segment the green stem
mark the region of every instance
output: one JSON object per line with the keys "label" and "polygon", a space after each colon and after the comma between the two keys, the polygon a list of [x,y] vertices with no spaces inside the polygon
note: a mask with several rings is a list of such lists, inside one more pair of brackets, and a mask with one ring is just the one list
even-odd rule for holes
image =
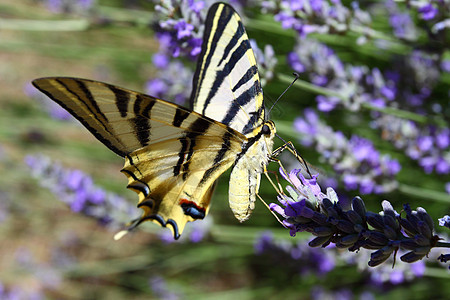
{"label": "green stem", "polygon": [[[286,29],[281,26],[280,22],[274,20],[273,16],[266,15],[262,15],[257,19],[248,19],[246,23],[246,27],[267,32],[273,33],[284,36],[294,38],[299,36],[294,29]],[[398,43],[396,39],[389,35],[387,35],[380,31],[378,31],[366,26],[356,25],[352,24],[351,26],[348,26],[346,32],[355,34],[360,35],[365,35],[373,39],[380,39],[388,41],[394,46],[398,48],[403,48],[407,47],[404,44]],[[336,37],[338,35],[332,33],[326,34],[320,33],[322,34],[317,34],[317,37],[322,36]],[[348,37],[352,39],[352,43],[355,43],[353,37]],[[339,35],[339,39],[343,40],[342,39],[343,35]],[[312,36],[316,38],[316,34],[313,33]],[[308,15],[303,17],[308,18]]]}
{"label": "green stem", "polygon": [[439,240],[435,246],[436,247],[450,248],[450,242],[439,242]]}
{"label": "green stem", "polygon": [[[414,121],[418,123],[427,124],[435,124],[443,128],[448,126],[447,122],[443,119],[437,116],[427,116],[421,115],[411,112],[391,107],[383,107],[385,108],[376,107],[367,103],[362,103],[361,106],[366,109],[380,112],[400,118]],[[336,97],[340,99],[344,102],[349,102],[350,98],[347,96],[335,91],[330,89],[317,86],[304,80],[298,79],[294,85],[294,87],[317,94],[323,95],[331,97]],[[292,82],[292,76],[288,76],[281,73],[278,77],[280,81],[287,84]]]}
{"label": "green stem", "polygon": [[417,114],[412,112],[406,111],[391,107],[386,107],[382,108],[373,106],[367,103],[363,103],[362,106],[367,109],[380,112],[398,117],[404,119],[412,120],[418,123],[427,124],[433,123],[443,128],[448,126],[447,122],[443,119],[437,116],[426,116]]}
{"label": "green stem", "polygon": [[[297,79],[297,80],[293,86],[294,87],[311,92],[316,94],[320,94],[339,98],[344,101],[348,101],[350,99],[349,98],[333,90],[321,87],[300,79]],[[293,79],[293,76],[289,76],[282,74],[278,74],[277,77],[281,82],[286,83],[291,83]]]}
{"label": "green stem", "polygon": [[154,20],[154,13],[150,11],[144,10],[140,10],[120,8],[107,6],[98,6],[97,9],[101,16],[107,18],[116,22],[127,22],[145,26],[149,25],[152,20]]}
{"label": "green stem", "polygon": [[86,30],[89,26],[89,22],[85,19],[73,20],[34,20],[12,19],[8,19],[0,18],[0,30],[11,30],[34,31],[82,31]]}
{"label": "green stem", "polygon": [[405,194],[430,200],[443,203],[448,204],[450,203],[450,198],[448,194],[443,192],[435,191],[437,190],[426,189],[421,187],[417,187],[401,183],[400,182],[398,189],[401,192]]}
{"label": "green stem", "polygon": [[430,277],[437,278],[441,278],[447,280],[448,278],[448,270],[447,270],[444,268],[430,267],[428,265],[425,271],[425,276]]}

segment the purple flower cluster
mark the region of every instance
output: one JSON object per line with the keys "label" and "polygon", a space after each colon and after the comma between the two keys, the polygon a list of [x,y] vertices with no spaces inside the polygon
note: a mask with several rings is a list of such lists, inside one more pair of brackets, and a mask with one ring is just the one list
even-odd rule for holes
{"label": "purple flower cluster", "polygon": [[274,19],[281,23],[284,29],[293,29],[297,31],[299,36],[303,38],[312,33],[342,33],[351,30],[361,31],[361,28],[365,28],[365,33],[369,35],[370,31],[371,19],[369,14],[359,8],[357,2],[353,2],[351,9],[343,5],[340,0],[280,0],[264,0],[261,5],[263,14],[269,12],[275,14]]}
{"label": "purple flower cluster", "polygon": [[290,193],[290,197],[283,193],[278,196],[279,204],[271,203],[270,208],[284,218],[283,225],[290,230],[291,236],[295,236],[296,232],[309,232],[317,237],[308,243],[312,247],[325,247],[333,243],[336,247],[356,251],[362,248],[373,250],[368,265],[373,267],[381,264],[394,254],[394,258],[400,249],[408,251],[399,258],[408,264],[420,260],[428,254],[433,247],[449,247],[439,242],[440,237],[434,234],[434,225],[432,219],[424,209],[420,207],[413,211],[407,204],[402,208],[406,214],[405,218],[395,211],[390,203],[386,199],[382,203],[383,211],[378,214],[366,210],[363,200],[357,196],[352,200],[351,209],[344,210],[334,190],[328,187],[327,194],[322,193],[314,175],[312,179],[307,179],[297,170],[293,170],[288,176],[281,171],[279,172],[293,185],[285,189]]}
{"label": "purple flower cluster", "polygon": [[[323,276],[335,269],[335,266],[344,263],[347,265],[355,265],[362,276],[359,284],[379,288],[386,284],[398,285],[424,275],[425,269],[425,264],[422,260],[412,263],[407,263],[400,261],[395,263],[395,269],[391,268],[394,261],[391,257],[388,259],[386,264],[382,264],[375,267],[368,267],[367,263],[370,259],[370,251],[366,249],[361,249],[356,253],[348,252],[344,252],[340,249],[329,245],[326,250],[322,248],[311,248],[305,241],[300,241],[294,244],[285,240],[275,240],[271,232],[264,232],[256,241],[254,246],[257,255],[261,255],[277,261],[280,265],[293,267],[295,272],[302,275],[311,274],[315,274],[319,276]],[[405,252],[398,252],[404,255]],[[285,261],[280,264],[280,260]]]}
{"label": "purple flower cluster", "polygon": [[21,286],[17,285],[8,286],[0,282],[0,299],[9,300],[31,299],[36,300],[46,299],[45,295],[43,291],[39,289],[31,289],[29,288],[27,289]]}
{"label": "purple flower cluster", "polygon": [[213,1],[188,0],[184,1],[158,1],[155,10],[159,20],[156,25],[158,34],[156,36],[165,49],[160,49],[160,53],[169,54],[174,57],[185,56],[194,58],[200,53],[203,33],[203,27],[207,9]]}
{"label": "purple flower cluster", "polygon": [[381,130],[382,138],[391,142],[397,149],[403,149],[407,156],[414,160],[417,160],[426,173],[430,173],[434,171],[438,174],[450,174],[450,128],[439,128],[435,126],[428,126],[420,127],[414,122],[408,120],[402,119],[387,115],[383,115],[372,122],[373,126]]}
{"label": "purple flower cluster", "polygon": [[276,59],[274,50],[272,46],[268,44],[265,45],[264,50],[260,49],[257,44],[255,40],[250,39],[250,43],[252,48],[254,52],[258,67],[259,75],[261,79],[261,85],[265,87],[266,83],[272,80],[274,76],[275,68],[278,62],[277,57]]}
{"label": "purple flower cluster", "polygon": [[418,36],[418,30],[412,18],[410,11],[404,10],[400,10],[397,4],[392,0],[387,0],[385,3],[389,17],[389,22],[392,28],[393,28],[393,32],[394,36],[400,39],[408,41],[415,41]]}
{"label": "purple flower cluster", "polygon": [[318,103],[318,109],[322,111],[330,111],[334,109],[339,105],[353,111],[359,110],[362,104],[369,104],[378,107],[383,107],[388,106],[388,103],[395,99],[396,93],[396,88],[393,82],[386,79],[378,68],[371,69],[366,66],[354,66],[350,64],[344,64],[334,52],[332,49],[323,44],[309,38],[304,40],[299,41],[292,52],[288,54],[288,63],[296,72],[303,73],[307,73],[312,83],[318,86],[326,88],[340,95],[342,97],[320,95],[315,98]]}
{"label": "purple flower cluster", "polygon": [[275,241],[271,232],[264,232],[257,240],[255,243],[255,251],[257,255],[263,255],[272,257],[278,261],[282,259],[286,261],[282,266],[290,266],[296,273],[300,273],[301,275],[314,274],[322,276],[333,270],[335,267],[335,259],[331,252],[320,249],[315,249],[308,247],[307,243],[301,241],[295,244],[285,241]]}
{"label": "purple flower cluster", "polygon": [[390,192],[395,189],[398,184],[394,176],[400,171],[401,167],[397,160],[392,159],[387,155],[381,155],[374,147],[371,141],[354,135],[348,140],[341,131],[335,132],[333,129],[322,122],[314,111],[308,108],[304,112],[304,117],[297,118],[294,122],[294,127],[296,131],[300,133],[300,141],[304,146],[313,146],[320,155],[320,159],[326,164],[333,166],[335,172],[340,175],[346,189],[359,189],[362,194]]}
{"label": "purple flower cluster", "polygon": [[442,72],[440,64],[442,57],[436,53],[415,50],[405,56],[396,58],[393,62],[394,69],[386,71],[385,76],[388,82],[395,86],[397,92],[395,101],[391,106],[399,107],[420,113],[427,113],[422,106],[428,101],[427,105],[434,102],[433,99],[429,99],[433,89],[438,83]]}
{"label": "purple flower cluster", "polygon": [[[311,289],[311,299],[329,299],[350,300],[355,299],[355,296],[350,289],[341,289],[332,291],[328,290],[321,286],[316,286]],[[365,293],[358,298],[356,299],[367,300],[375,300],[374,296],[370,293]]]}
{"label": "purple flower cluster", "polygon": [[434,35],[445,29],[450,27],[450,1],[446,0],[427,0],[425,1],[412,1],[410,7],[418,12],[420,18],[428,23],[427,25],[430,26],[431,24],[431,31]]}
{"label": "purple flower cluster", "polygon": [[56,13],[74,13],[78,14],[87,12],[87,11],[91,10],[95,3],[95,0],[75,0],[77,1],[69,0],[40,0],[45,2],[47,7],[51,12]]}
{"label": "purple flower cluster", "polygon": [[[420,114],[426,113],[423,107],[425,101],[430,102],[431,91],[438,81],[440,76],[439,56],[421,51],[413,51],[399,62],[396,71],[388,71],[384,76],[378,68],[370,69],[365,66],[354,66],[347,64],[343,64],[330,48],[312,40],[307,39],[296,46],[295,51],[290,53],[288,57],[289,64],[298,72],[308,72],[311,82],[318,86],[327,88],[343,97],[320,95],[316,97],[318,104],[318,109],[322,111],[329,111],[334,109],[339,105],[343,106],[350,110],[359,110],[362,104],[367,104],[377,107],[402,107]],[[428,125],[419,126],[415,122],[384,114],[372,113],[373,120],[372,126],[381,131],[382,138],[391,141],[398,149],[403,149],[410,158],[419,161],[419,165],[428,173],[435,171],[440,174],[448,174],[450,170],[450,163],[449,144],[450,135],[448,127],[440,128]],[[434,105],[426,104],[441,112],[443,108],[438,103]]]}
{"label": "purple flower cluster", "polygon": [[[156,21],[155,26],[158,33],[156,36],[158,40],[164,39],[164,49],[160,49],[160,53],[170,54],[173,57],[188,57],[192,59],[196,58],[200,52],[206,15],[208,8],[217,1],[211,0],[179,0],[163,1],[155,0],[155,9],[158,21]],[[239,11],[241,5],[239,1],[228,1],[233,4],[233,7]]]}
{"label": "purple flower cluster", "polygon": [[25,159],[26,164],[30,167],[33,176],[38,179],[40,184],[55,194],[57,198],[69,205],[74,212],[81,213],[97,219],[101,224],[106,225],[114,230],[121,228],[130,218],[139,216],[139,210],[121,197],[113,193],[107,192],[94,184],[91,177],[79,170],[64,169],[60,164],[51,161],[48,157],[42,156],[27,156]]}
{"label": "purple flower cluster", "polygon": [[186,103],[189,99],[192,87],[192,80],[193,74],[192,70],[186,67],[179,61],[170,62],[166,57],[160,54],[156,54],[153,59],[154,65],[158,67],[158,72],[154,79],[148,80],[145,88],[147,93],[155,97],[181,104]]}
{"label": "purple flower cluster", "polygon": [[151,289],[154,295],[157,299],[171,300],[175,300],[183,298],[179,295],[180,294],[174,292],[172,288],[169,288],[166,281],[162,277],[158,276],[153,276],[155,277],[150,278],[149,283]]}

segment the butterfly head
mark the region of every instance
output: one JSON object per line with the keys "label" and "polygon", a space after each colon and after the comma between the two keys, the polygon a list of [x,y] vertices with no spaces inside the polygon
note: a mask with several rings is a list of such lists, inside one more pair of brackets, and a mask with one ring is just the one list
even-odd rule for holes
{"label": "butterfly head", "polygon": [[273,141],[276,134],[276,128],[274,122],[270,120],[266,120],[268,121],[265,121],[261,128],[261,134],[260,143],[261,141],[263,145],[262,147],[263,152],[267,153],[268,154],[272,152],[273,146]]}
{"label": "butterfly head", "polygon": [[276,128],[274,122],[270,120],[266,120],[268,121],[265,121],[263,125],[262,124],[261,132],[263,136],[266,140],[273,140],[274,137],[276,133]]}

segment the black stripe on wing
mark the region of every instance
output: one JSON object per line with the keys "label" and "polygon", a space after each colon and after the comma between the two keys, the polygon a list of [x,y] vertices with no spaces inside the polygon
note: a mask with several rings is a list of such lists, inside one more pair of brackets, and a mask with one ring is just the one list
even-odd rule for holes
{"label": "black stripe on wing", "polygon": [[180,127],[184,120],[189,116],[189,112],[186,111],[179,108],[176,109],[175,117],[174,117],[172,125],[176,127]]}
{"label": "black stripe on wing", "polygon": [[108,84],[107,87],[112,91],[115,96],[116,100],[116,105],[119,111],[122,118],[123,118],[127,117],[128,107],[128,106],[130,99],[130,94],[125,91],[113,85]]}
{"label": "black stripe on wing", "polygon": [[[208,70],[217,45],[220,38],[227,24],[234,14],[234,10],[230,7],[221,3],[217,3],[212,5],[208,12],[207,18],[205,22],[204,36],[202,42],[202,47],[197,64],[195,73],[193,79],[193,87],[190,100],[191,109],[193,109],[195,100],[197,96],[199,87],[202,86],[206,71]],[[215,17],[219,6],[224,6],[220,17],[219,18],[220,22],[217,25],[216,31],[212,32],[213,22]],[[210,49],[208,49],[207,41],[209,40],[212,33],[214,34]],[[208,55],[209,56],[205,57],[207,51],[209,51]],[[203,62],[205,62],[204,68],[202,69]]]}
{"label": "black stripe on wing", "polygon": [[[232,89],[232,91],[233,93],[237,91],[241,86],[245,84],[249,81],[253,79],[256,74],[258,74],[258,70],[256,65],[252,66],[251,66],[243,76],[235,85]],[[254,94],[253,96],[255,96]]]}
{"label": "black stripe on wing", "polygon": [[[230,124],[237,115],[238,111],[244,106],[250,102],[261,90],[261,86],[259,81],[255,81],[253,85],[248,89],[241,94],[238,98],[233,101],[231,106],[229,108],[225,116],[221,121],[223,123],[227,125]],[[241,133],[245,134],[248,132],[243,132]]]}
{"label": "black stripe on wing", "polygon": [[[136,94],[135,101],[133,107],[133,112],[132,117],[128,121],[134,129],[135,135],[137,139],[142,147],[147,146],[150,141],[151,133],[150,117],[150,113],[152,109],[156,102],[152,99],[146,98],[140,94]],[[107,84],[107,86],[115,96],[115,100],[116,106],[122,118],[127,118],[129,111],[128,111],[130,100],[130,93],[118,87],[113,85]]]}
{"label": "black stripe on wing", "polygon": [[[230,58],[224,66],[222,70],[216,72],[215,76],[215,80],[207,97],[205,103],[203,107],[202,114],[205,114],[207,108],[211,101],[213,97],[215,97],[219,88],[227,77],[229,77],[239,60],[243,57],[250,48],[250,44],[248,40],[243,40],[236,50],[232,53]],[[251,95],[243,95],[249,98],[248,101],[252,99]]]}
{"label": "black stripe on wing", "polygon": [[[203,134],[207,131],[211,124],[211,123],[206,120],[202,118],[199,118],[193,122],[189,127],[186,134],[186,142],[182,142],[182,150],[179,154],[179,159],[177,164],[174,168],[174,176],[178,176],[182,170],[183,172],[183,180],[186,180],[188,173],[192,155],[193,155],[196,144],[196,137]],[[187,154],[184,153],[187,149]]]}
{"label": "black stripe on wing", "polygon": [[[79,94],[69,88],[69,86],[64,82],[64,78],[54,78],[55,81],[66,89],[71,94],[78,99],[79,103],[83,104],[87,110],[91,113],[93,117],[100,125],[104,131],[113,136],[113,133],[109,131],[108,127],[103,123],[108,121],[107,117],[103,114],[93,98],[92,94],[88,90],[83,81],[72,78],[69,80],[76,82],[79,88],[84,94],[86,98],[89,102],[90,106],[81,98]],[[35,87],[50,98],[57,103],[66,110],[73,116],[82,124],[99,140],[106,146],[111,150],[120,156],[124,157],[127,153],[121,150],[114,146],[112,142],[104,138],[102,134],[99,133],[97,129],[91,126],[84,118],[80,116],[62,100],[56,97],[48,90],[40,86],[40,79],[35,79],[32,83]],[[100,116],[104,121],[104,122],[99,118]],[[94,110],[90,108],[93,106]]]}
{"label": "black stripe on wing", "polygon": [[223,140],[222,147],[217,154],[214,159],[214,165],[205,172],[199,184],[200,185],[201,185],[208,180],[211,176],[220,166],[220,162],[224,159],[225,155],[230,149],[231,145],[230,140],[232,138],[231,134],[229,132],[225,133],[225,134],[222,139]]}

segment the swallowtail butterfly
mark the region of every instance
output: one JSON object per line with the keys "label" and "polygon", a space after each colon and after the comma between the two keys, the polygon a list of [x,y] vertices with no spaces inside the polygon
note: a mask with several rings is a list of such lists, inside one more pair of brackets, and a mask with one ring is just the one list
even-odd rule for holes
{"label": "swallowtail butterfly", "polygon": [[223,3],[216,3],[209,10],[206,21],[202,47],[193,81],[190,109],[147,95],[109,84],[91,80],[65,77],[50,77],[33,80],[33,85],[68,111],[77,119],[98,139],[110,149],[125,159],[125,164],[121,172],[128,177],[128,187],[139,195],[138,207],[143,209],[143,215],[133,222],[130,229],[145,221],[151,221],[170,228],[177,240],[188,222],[205,218],[208,212],[215,182],[222,173],[232,167],[229,189],[229,204],[236,218],[242,222],[248,219],[254,207],[261,176],[271,157],[275,127],[273,122],[265,119],[262,89],[253,51],[240,18],[231,6]]}

